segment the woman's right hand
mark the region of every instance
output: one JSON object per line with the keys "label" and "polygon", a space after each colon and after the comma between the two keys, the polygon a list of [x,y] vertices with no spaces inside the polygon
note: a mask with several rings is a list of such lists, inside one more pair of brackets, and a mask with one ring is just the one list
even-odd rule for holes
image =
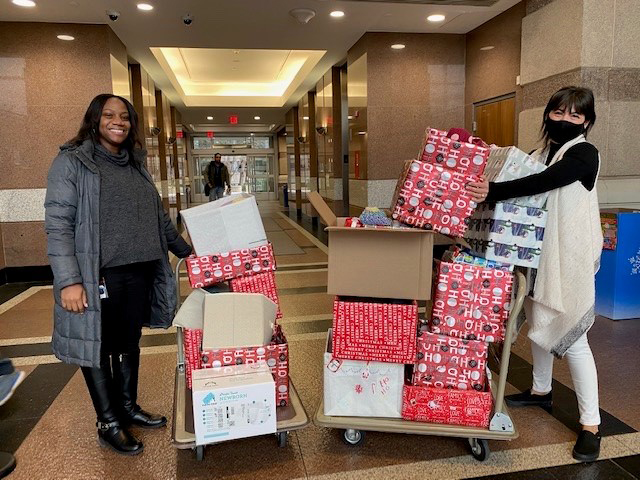
{"label": "woman's right hand", "polygon": [[61,289],[61,299],[62,307],[66,310],[77,313],[84,313],[84,311],[88,306],[86,292],[82,284],[74,284]]}

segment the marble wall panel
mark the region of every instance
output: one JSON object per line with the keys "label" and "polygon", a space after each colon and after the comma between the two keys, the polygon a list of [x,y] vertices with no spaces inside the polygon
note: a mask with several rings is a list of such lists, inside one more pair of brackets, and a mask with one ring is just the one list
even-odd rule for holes
{"label": "marble wall panel", "polygon": [[2,223],[2,232],[6,267],[32,266],[47,265],[48,261],[46,254],[46,235],[44,229],[44,222],[21,222],[17,223]]}

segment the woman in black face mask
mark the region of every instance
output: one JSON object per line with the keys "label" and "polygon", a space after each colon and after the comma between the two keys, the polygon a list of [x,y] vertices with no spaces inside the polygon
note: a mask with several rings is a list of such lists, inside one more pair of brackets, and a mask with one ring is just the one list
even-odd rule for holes
{"label": "woman in black face mask", "polygon": [[549,166],[544,172],[516,180],[496,183],[484,181],[469,184],[469,191],[476,202],[488,201],[495,202],[517,197],[549,192],[547,203],[548,217],[540,259],[530,295],[524,302],[533,359],[533,383],[531,389],[505,398],[510,406],[536,406],[550,407],[552,403],[552,370],[554,357],[567,358],[578,402],[582,430],[573,449],[574,458],[585,463],[598,459],[600,448],[598,386],[596,366],[587,339],[587,332],[594,323],[595,286],[594,277],[598,269],[602,243],[597,195],[595,187],[600,165],[599,153],[595,147],[585,140],[596,119],[593,91],[579,87],[565,87],[556,92],[549,101],[544,111],[542,127],[544,146],[530,155]]}

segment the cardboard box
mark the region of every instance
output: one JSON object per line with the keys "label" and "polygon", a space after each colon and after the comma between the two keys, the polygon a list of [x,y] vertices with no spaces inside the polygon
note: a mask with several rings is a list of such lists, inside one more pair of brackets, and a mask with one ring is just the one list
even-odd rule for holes
{"label": "cardboard box", "polygon": [[327,293],[333,294],[367,297],[428,300],[431,296],[431,280],[434,233],[412,228],[400,229],[387,227],[373,228],[350,228],[344,226],[345,218],[337,218],[317,192],[310,192],[307,197],[327,226],[329,238],[328,273]]}
{"label": "cardboard box", "polygon": [[544,231],[547,219],[547,214],[545,210],[532,207],[521,206],[504,202],[484,203],[478,206],[471,218],[469,228],[465,234],[465,238],[468,242],[473,252],[490,260],[526,267],[537,268],[543,243]]}
{"label": "cardboard box", "polygon": [[421,161],[441,166],[464,175],[471,175],[478,176],[483,174],[488,157],[490,153],[490,149],[485,143],[479,144],[469,143],[451,139],[446,136],[446,132],[437,129],[429,128],[426,133],[426,138],[418,158]]}
{"label": "cardboard box", "polygon": [[443,234],[455,236],[462,236],[467,229],[469,219],[476,206],[466,190],[466,184],[471,181],[478,181],[477,177],[461,174],[430,163],[413,160],[399,181],[394,197],[393,218],[401,222],[414,227],[437,231]]}
{"label": "cardboard box", "polygon": [[485,386],[487,361],[487,342],[462,339],[436,334],[421,330],[418,334],[418,341],[417,358],[413,373],[412,384],[416,386],[427,386],[439,388],[452,388],[462,390],[473,389],[477,391],[483,391]]}
{"label": "cardboard box", "polygon": [[194,371],[193,377],[193,410],[196,444],[200,445],[260,435],[276,433],[276,428],[275,384],[267,366],[254,364]]}
{"label": "cardboard box", "polygon": [[249,364],[264,364],[268,366],[276,384],[276,402],[278,406],[286,406],[289,402],[289,353],[287,340],[280,326],[276,325],[271,341],[268,344],[241,348],[227,348],[201,351],[199,347],[197,359],[198,368],[209,368],[234,365]]}
{"label": "cardboard box", "polygon": [[267,344],[271,338],[276,319],[277,305],[263,294],[253,293],[221,293],[213,295],[205,295],[204,303],[203,349],[211,349],[229,347],[240,347]]}
{"label": "cardboard box", "polygon": [[213,255],[217,253],[258,247],[267,244],[267,239],[254,196],[244,193],[231,195],[215,201],[187,209],[181,210],[181,215],[185,222],[196,256],[202,256]]}
{"label": "cardboard box", "polygon": [[187,270],[191,288],[199,288],[241,277],[250,276],[276,270],[276,263],[271,243],[254,248],[238,250],[199,257],[193,254],[186,259]]}
{"label": "cardboard box", "polygon": [[509,315],[513,281],[513,275],[506,271],[464,264],[440,262],[437,275],[437,282],[434,295],[432,312],[429,324],[431,332],[472,340],[479,340],[489,342],[500,342],[504,339],[505,327]]}
{"label": "cardboard box", "polygon": [[[517,179],[536,174],[546,170],[546,165],[545,165],[514,146],[508,147],[500,147],[492,148],[487,163],[484,175],[486,179],[492,182],[503,182]],[[545,207],[549,192],[544,192],[536,195],[513,198],[508,203],[539,208]]]}
{"label": "cardboard box", "polygon": [[343,360],[334,357],[332,351],[332,337],[330,328],[328,334],[324,362],[324,414],[331,416],[354,416],[400,418],[401,413],[405,366],[401,364],[395,364],[379,362],[368,362],[352,360]]}
{"label": "cardboard box", "polygon": [[416,360],[416,341],[418,317],[416,301],[397,301],[393,303],[376,302],[373,298],[366,301],[340,297],[336,297],[334,301],[334,311],[332,349],[334,357],[341,359],[411,364]]}
{"label": "cardboard box", "polygon": [[282,313],[280,309],[279,298],[275,278],[275,274],[272,272],[266,272],[246,277],[236,278],[230,281],[230,287],[233,292],[250,293],[258,293],[265,296],[277,305],[276,318],[278,319],[282,318]]}
{"label": "cardboard box", "polygon": [[403,391],[402,418],[406,420],[431,423],[468,426],[473,427],[488,427],[493,407],[493,400],[488,381],[486,391],[443,389],[439,388],[405,385]]}

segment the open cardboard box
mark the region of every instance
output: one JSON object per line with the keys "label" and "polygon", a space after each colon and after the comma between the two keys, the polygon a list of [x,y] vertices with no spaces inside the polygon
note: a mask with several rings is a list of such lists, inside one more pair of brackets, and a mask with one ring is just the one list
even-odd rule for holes
{"label": "open cardboard box", "polygon": [[327,290],[328,294],[368,297],[420,300],[431,299],[432,266],[434,242],[438,244],[448,244],[454,241],[430,231],[411,228],[402,229],[394,228],[350,228],[344,226],[346,218],[337,218],[318,192],[312,192],[307,195],[310,202],[327,226],[326,230],[329,235],[328,283]]}

